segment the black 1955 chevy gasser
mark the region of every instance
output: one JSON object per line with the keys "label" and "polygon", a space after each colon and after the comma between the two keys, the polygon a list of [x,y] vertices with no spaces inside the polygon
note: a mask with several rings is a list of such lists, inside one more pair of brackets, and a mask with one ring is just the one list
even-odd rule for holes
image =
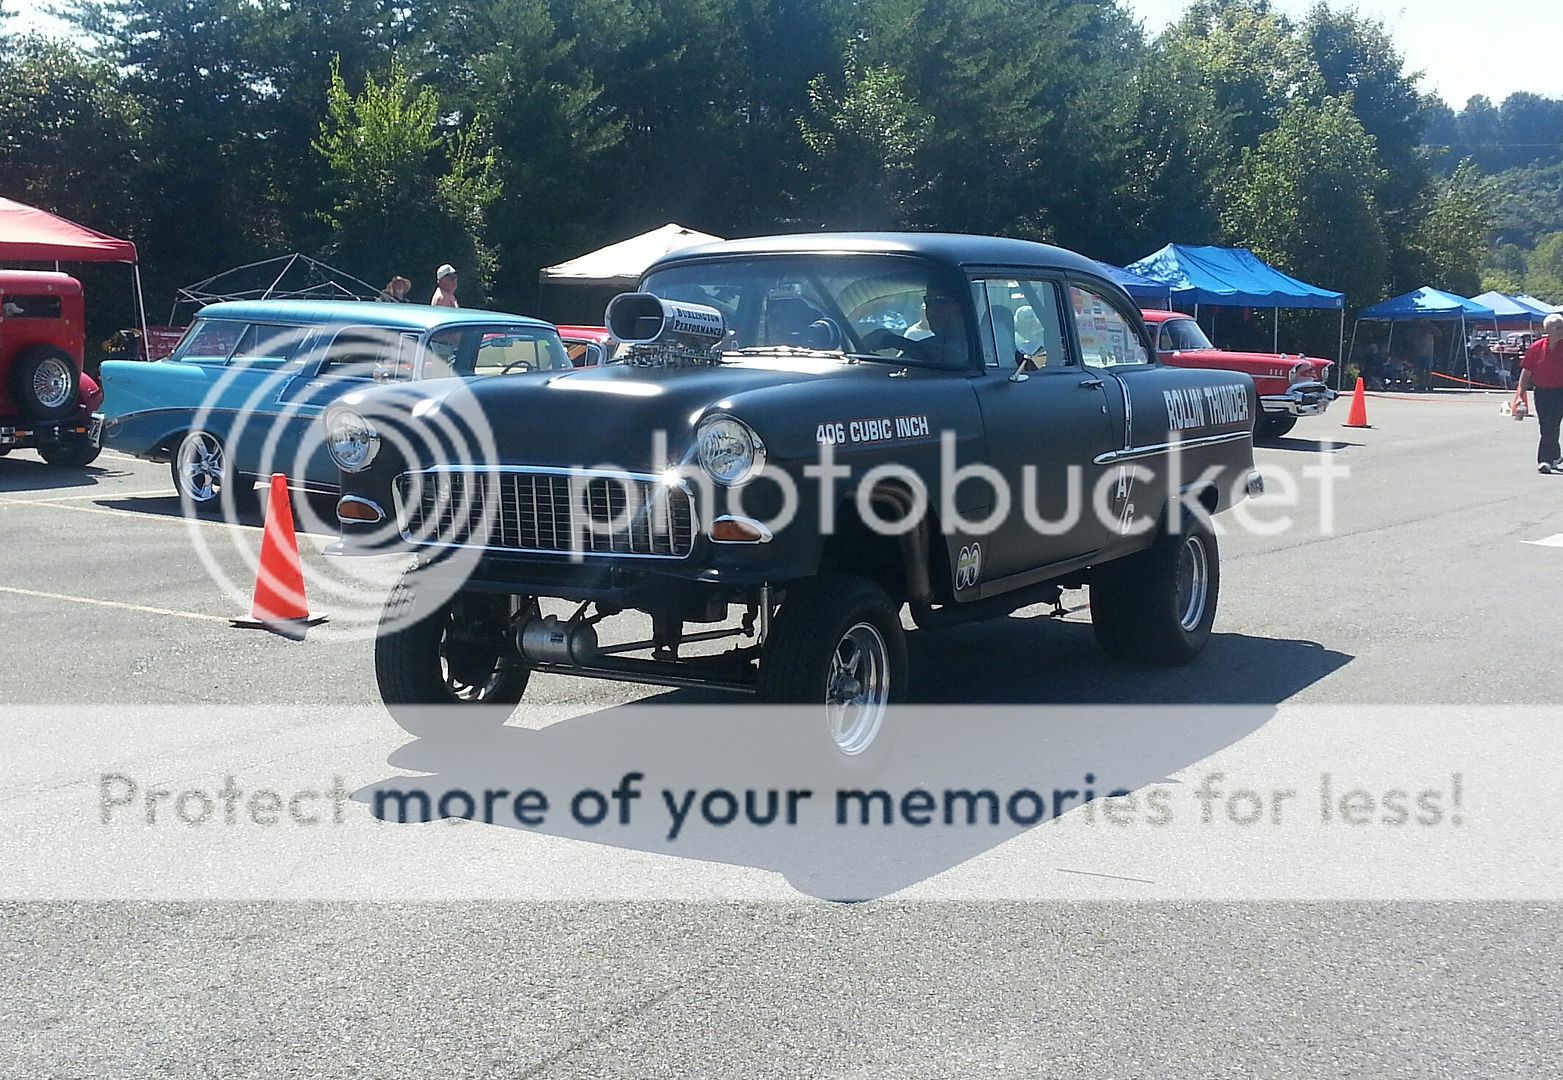
{"label": "black 1955 chevy gasser", "polygon": [[[1253,467],[1254,383],[1245,375],[1159,366],[1135,303],[1085,258],[1057,248],[1012,239],[948,234],[818,234],[732,241],[680,251],[650,267],[638,292],[617,297],[608,309],[609,330],[626,345],[614,363],[472,384],[379,386],[342,399],[325,417],[327,444],[342,470],[340,553],[417,552],[386,605],[375,655],[380,689],[388,706],[519,702],[533,671],[748,692],[770,702],[823,705],[829,739],[842,756],[866,753],[908,680],[902,609],[922,628],[997,617],[1087,585],[1096,637],[1109,654],[1136,662],[1186,663],[1205,645],[1216,609],[1220,563],[1210,516],[1263,489]],[[652,639],[604,645],[596,627],[629,610],[651,615]],[[570,604],[545,615],[542,601]]]}

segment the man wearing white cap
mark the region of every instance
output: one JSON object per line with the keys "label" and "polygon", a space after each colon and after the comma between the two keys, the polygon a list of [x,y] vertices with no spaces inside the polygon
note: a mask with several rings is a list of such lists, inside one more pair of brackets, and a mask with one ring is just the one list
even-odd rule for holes
{"label": "man wearing white cap", "polygon": [[460,306],[456,299],[457,279],[456,269],[451,264],[442,264],[437,271],[437,286],[430,301],[431,305],[455,308]]}

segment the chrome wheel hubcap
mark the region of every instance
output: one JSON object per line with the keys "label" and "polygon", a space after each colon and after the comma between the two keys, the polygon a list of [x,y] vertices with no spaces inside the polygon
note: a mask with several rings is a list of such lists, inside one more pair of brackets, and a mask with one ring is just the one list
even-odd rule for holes
{"label": "chrome wheel hubcap", "polygon": [[1188,633],[1197,629],[1204,618],[1209,590],[1209,566],[1208,551],[1203,539],[1195,534],[1186,538],[1181,550],[1178,567],[1176,601],[1182,628]]}
{"label": "chrome wheel hubcap", "polygon": [[194,502],[203,503],[213,500],[223,480],[224,461],[222,448],[216,438],[204,432],[197,432],[185,437],[179,449],[178,458],[181,493]]}
{"label": "chrome wheel hubcap", "polygon": [[44,361],[35,370],[32,382],[34,394],[42,406],[49,409],[54,409],[62,407],[69,402],[71,387],[71,371],[68,365],[52,358]]}
{"label": "chrome wheel hubcap", "polygon": [[833,654],[826,684],[825,702],[830,733],[837,748],[842,754],[853,755],[863,752],[875,739],[883,722],[890,691],[889,655],[884,637],[876,627],[861,621],[849,628],[839,641]]}

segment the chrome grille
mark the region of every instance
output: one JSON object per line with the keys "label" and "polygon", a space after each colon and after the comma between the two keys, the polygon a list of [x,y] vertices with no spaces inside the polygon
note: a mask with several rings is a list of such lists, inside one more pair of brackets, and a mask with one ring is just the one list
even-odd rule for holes
{"label": "chrome grille", "polygon": [[519,552],[681,558],[691,554],[695,529],[693,498],[687,490],[640,474],[582,471],[506,469],[463,471],[437,469],[403,474],[396,481],[397,510],[402,537],[414,544],[475,546]]}

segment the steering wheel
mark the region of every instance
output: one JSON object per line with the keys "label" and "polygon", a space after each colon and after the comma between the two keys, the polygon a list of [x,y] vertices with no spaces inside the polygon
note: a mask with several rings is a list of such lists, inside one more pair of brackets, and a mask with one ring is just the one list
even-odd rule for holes
{"label": "steering wheel", "polygon": [[887,349],[896,349],[901,355],[928,362],[934,359],[922,341],[908,338],[884,328],[877,328],[862,337],[862,346],[869,351],[876,352]]}
{"label": "steering wheel", "polygon": [[531,360],[522,359],[510,362],[502,367],[499,374],[507,374],[514,368],[518,367],[528,371],[534,370]]}

